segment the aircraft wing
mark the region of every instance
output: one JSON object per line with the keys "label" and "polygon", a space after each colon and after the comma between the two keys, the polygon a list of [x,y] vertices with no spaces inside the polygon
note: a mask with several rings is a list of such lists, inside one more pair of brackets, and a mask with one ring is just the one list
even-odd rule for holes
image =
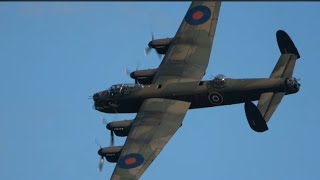
{"label": "aircraft wing", "polygon": [[215,32],[219,14],[221,3],[220,1],[194,1],[189,8],[166,54],[160,65],[152,83],[161,84],[175,82],[181,82],[200,81],[204,75],[208,64]]}
{"label": "aircraft wing", "polygon": [[190,105],[190,102],[157,98],[152,98],[144,101],[132,125],[131,129],[124,146],[111,178],[112,180],[125,179],[138,179],[144,172],[164,147],[177,130],[181,127],[184,117]]}
{"label": "aircraft wing", "polygon": [[[144,172],[161,151],[182,124],[185,115],[191,103],[182,101],[158,98],[151,98],[144,101],[131,127],[130,132],[124,145],[111,178],[112,180],[123,179],[138,179]],[[160,65],[152,83],[159,84],[177,82],[181,82],[200,81],[205,73],[208,64],[221,3],[216,1],[210,2],[200,2],[194,1],[190,6],[163,60]]]}

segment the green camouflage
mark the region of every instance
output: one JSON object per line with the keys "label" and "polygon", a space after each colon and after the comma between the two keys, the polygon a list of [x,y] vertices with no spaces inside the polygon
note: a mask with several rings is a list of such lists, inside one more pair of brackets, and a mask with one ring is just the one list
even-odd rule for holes
{"label": "green camouflage", "polygon": [[[181,125],[184,117],[191,103],[177,100],[151,98],[144,101],[135,119],[112,176],[111,179],[138,179],[149,166]],[[205,6],[209,8],[211,13],[207,21],[199,25],[192,25],[187,22],[185,18],[175,36],[172,40],[168,50],[153,79],[152,84],[166,84],[178,82],[188,82],[201,81],[202,78],[208,65],[210,55],[221,3],[222,2],[193,2],[188,11],[193,8],[199,6]],[[144,158],[144,162],[138,167],[126,169],[120,168],[118,164],[125,155],[134,153],[141,154]],[[163,92],[170,92],[170,86],[163,89]],[[191,83],[196,87],[198,83]]]}
{"label": "green camouflage", "polygon": [[[279,93],[271,92],[267,92],[269,93],[265,93],[261,94],[259,101],[257,106],[259,110],[264,118],[267,123],[280,103],[282,99],[286,93],[284,92],[277,92]],[[292,77],[296,61],[298,57],[297,55],[289,53],[290,54],[282,54],[279,59],[270,76],[270,78],[288,78]]]}
{"label": "green camouflage", "polygon": [[181,82],[200,81],[205,73],[208,64],[213,42],[215,32],[219,14],[221,2],[217,1],[212,1],[200,2],[195,1],[191,5],[188,11],[194,7],[199,6],[204,6],[208,7],[211,11],[211,16],[208,21],[200,25],[190,25],[184,19],[180,26],[163,60],[160,65],[157,73],[154,78],[152,83],[157,84],[161,84],[177,82]]}
{"label": "green camouflage", "polygon": [[[108,123],[107,128],[119,136],[127,136],[124,146],[101,148],[98,152],[101,158],[105,157],[108,161],[117,163],[111,178],[112,180],[125,179],[139,179],[175,133],[181,126],[188,109],[193,109],[226,105],[245,103],[245,111],[249,125],[255,132],[263,132],[268,130],[267,123],[285,95],[297,93],[301,85],[292,76],[296,61],[300,56],[290,37],[283,31],[277,31],[277,40],[281,55],[269,78],[233,79],[218,75],[214,79],[206,81],[202,80],[208,65],[221,4],[219,1],[194,1],[190,6],[174,38],[166,39],[165,42],[168,46],[165,56],[158,69],[141,70],[129,74],[133,79],[144,78],[146,84],[121,84],[113,85],[107,90],[96,93],[93,97],[95,103],[94,108],[99,111],[107,113],[137,113],[136,119]],[[161,46],[161,41],[153,40],[148,46]],[[257,107],[250,101],[259,100]]]}
{"label": "green camouflage", "polygon": [[156,98],[152,98],[144,101],[144,102],[139,112],[136,117],[130,132],[123,148],[118,163],[122,157],[128,154],[136,153],[141,154],[144,158],[143,164],[135,168],[128,169],[124,169],[117,166],[116,167],[111,178],[112,180],[123,179],[138,179],[148,167],[181,125],[184,117],[188,109],[189,109],[190,103],[181,101],[164,99]]}

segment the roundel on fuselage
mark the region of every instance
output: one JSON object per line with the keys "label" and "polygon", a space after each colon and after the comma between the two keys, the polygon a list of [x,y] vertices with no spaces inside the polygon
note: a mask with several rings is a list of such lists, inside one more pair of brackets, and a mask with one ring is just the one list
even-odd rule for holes
{"label": "roundel on fuselage", "polygon": [[209,94],[208,97],[209,101],[213,104],[215,105],[219,105],[223,103],[223,99],[222,95],[216,92],[213,92]]}

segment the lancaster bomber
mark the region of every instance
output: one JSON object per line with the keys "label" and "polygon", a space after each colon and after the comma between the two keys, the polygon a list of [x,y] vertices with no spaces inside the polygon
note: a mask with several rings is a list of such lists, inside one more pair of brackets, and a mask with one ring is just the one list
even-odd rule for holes
{"label": "lancaster bomber", "polygon": [[[296,60],[300,58],[298,51],[288,34],[281,30],[277,31],[276,36],[281,55],[269,78],[234,79],[219,75],[209,80],[202,80],[208,65],[221,4],[219,1],[194,1],[190,6],[178,30],[173,38],[159,39],[153,39],[149,44],[147,51],[153,48],[160,54],[164,55],[162,62],[157,69],[139,70],[133,72],[129,75],[136,81],[132,84],[120,84],[112,85],[109,89],[98,92],[93,95],[94,105],[95,110],[106,113],[137,113],[136,117],[132,120],[117,121],[108,123],[106,127],[111,133],[112,137],[115,135],[127,138],[123,146],[112,146],[99,149],[98,153],[101,157],[99,167],[101,171],[105,158],[108,162],[116,163],[111,179],[139,179],[175,133],[182,125],[184,117],[189,109],[194,109],[244,103],[244,109],[248,123],[252,130],[260,133],[268,130],[267,123],[284,96],[299,92],[300,85],[296,78],[292,77]],[[258,101],[257,106],[251,101]]]}

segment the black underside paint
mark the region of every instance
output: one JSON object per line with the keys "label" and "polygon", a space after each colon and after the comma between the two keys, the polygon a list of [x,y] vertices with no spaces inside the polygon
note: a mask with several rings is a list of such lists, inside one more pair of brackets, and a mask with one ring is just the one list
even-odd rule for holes
{"label": "black underside paint", "polygon": [[249,101],[245,103],[245,111],[248,122],[250,126],[254,131],[259,132],[263,132],[269,129],[264,119],[259,110],[252,102]]}
{"label": "black underside paint", "polygon": [[277,42],[280,50],[282,54],[291,53],[297,55],[297,59],[301,58],[300,57],[300,55],[295,45],[289,36],[285,31],[281,30],[280,30],[276,32]]}

